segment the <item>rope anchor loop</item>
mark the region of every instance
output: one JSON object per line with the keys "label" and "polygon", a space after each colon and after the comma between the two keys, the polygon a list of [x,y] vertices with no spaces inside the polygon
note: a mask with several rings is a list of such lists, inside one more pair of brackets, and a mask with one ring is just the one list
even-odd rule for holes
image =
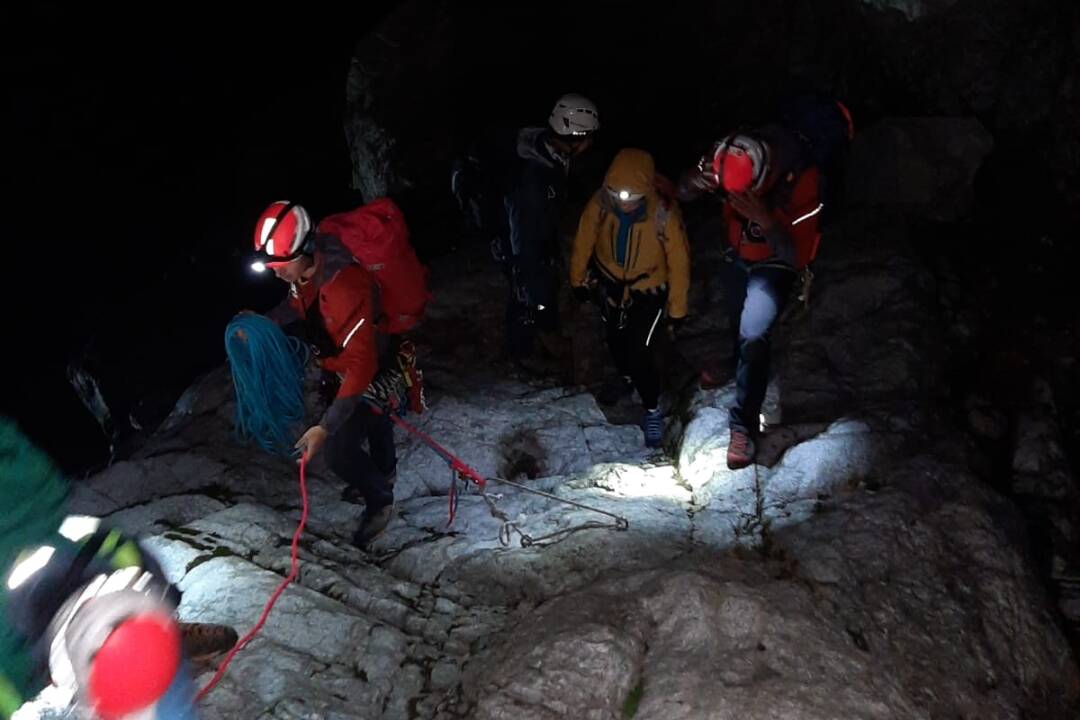
{"label": "rope anchor loop", "polygon": [[[521,537],[521,545],[526,548],[538,545],[545,540],[563,536],[569,533],[584,529],[597,528],[613,528],[622,532],[629,528],[629,520],[619,515],[502,478],[483,476],[424,432],[392,413],[388,413],[376,405],[371,405],[374,412],[386,415],[396,424],[407,432],[420,440],[437,454],[448,464],[451,474],[448,496],[449,509],[447,526],[452,525],[457,514],[459,495],[458,483],[467,491],[471,484],[476,486],[487,503],[492,516],[504,522],[499,532],[500,543],[509,547],[512,532],[517,532]],[[487,482],[494,482],[514,487],[524,492],[590,512],[607,516],[614,520],[613,524],[604,524],[593,521],[556,531],[540,537],[533,537],[523,532],[497,507],[486,491]]]}

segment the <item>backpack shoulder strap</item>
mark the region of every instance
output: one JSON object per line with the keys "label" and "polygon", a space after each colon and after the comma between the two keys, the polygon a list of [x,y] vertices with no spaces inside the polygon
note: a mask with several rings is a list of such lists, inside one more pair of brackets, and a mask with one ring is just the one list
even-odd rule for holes
{"label": "backpack shoulder strap", "polygon": [[666,177],[657,173],[654,178],[654,185],[657,195],[657,208],[655,213],[656,231],[658,237],[663,244],[667,241],[666,231],[668,220],[675,207],[677,191],[675,185]]}
{"label": "backpack shoulder strap", "polygon": [[602,195],[603,190],[599,190],[593,195],[597,200],[598,211],[597,220],[597,227],[600,227],[604,222],[611,211],[607,198]]}
{"label": "backpack shoulder strap", "polygon": [[655,215],[656,229],[657,237],[663,245],[667,242],[666,228],[671,212],[671,201],[659,196]]}

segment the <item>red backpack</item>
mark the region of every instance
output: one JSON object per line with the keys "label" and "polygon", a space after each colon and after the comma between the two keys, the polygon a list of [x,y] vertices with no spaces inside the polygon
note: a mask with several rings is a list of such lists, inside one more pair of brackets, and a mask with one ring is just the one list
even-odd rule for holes
{"label": "red backpack", "polygon": [[418,259],[409,241],[409,232],[400,208],[390,198],[379,198],[355,210],[326,217],[318,225],[317,232],[336,236],[362,265],[371,273],[378,286],[383,316],[378,325],[379,332],[391,334],[402,334],[414,327],[422,317],[426,304],[432,298],[427,288],[428,270]]}

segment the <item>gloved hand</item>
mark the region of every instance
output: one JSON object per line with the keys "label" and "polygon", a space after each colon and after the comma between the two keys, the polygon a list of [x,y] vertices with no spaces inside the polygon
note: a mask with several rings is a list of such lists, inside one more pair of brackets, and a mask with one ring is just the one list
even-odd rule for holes
{"label": "gloved hand", "polygon": [[715,192],[719,186],[719,181],[711,167],[706,168],[694,167],[687,171],[680,179],[677,196],[680,201],[691,202],[702,195]]}
{"label": "gloved hand", "polygon": [[590,302],[591,298],[591,290],[586,286],[575,286],[571,288],[575,302],[580,303]]}
{"label": "gloved hand", "polygon": [[333,402],[340,388],[341,378],[336,374],[322,369],[319,380],[318,392],[319,400],[323,409],[327,408]]}
{"label": "gloved hand", "polygon": [[669,337],[673,341],[677,339],[680,329],[685,324],[686,316],[678,318],[667,318],[667,329]]}

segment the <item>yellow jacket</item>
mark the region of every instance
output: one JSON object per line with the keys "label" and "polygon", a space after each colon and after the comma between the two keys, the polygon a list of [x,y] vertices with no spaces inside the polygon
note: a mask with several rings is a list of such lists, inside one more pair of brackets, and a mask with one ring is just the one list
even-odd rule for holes
{"label": "yellow jacket", "polygon": [[[654,186],[654,161],[650,154],[642,150],[627,147],[617,154],[607,172],[604,186],[594,194],[581,216],[571,252],[570,283],[574,288],[586,284],[589,261],[593,257],[603,273],[616,282],[628,282],[627,290],[646,291],[668,283],[668,314],[672,319],[686,316],[689,284],[689,256],[687,239],[678,204],[672,199],[666,209],[660,209],[663,201]],[[620,219],[609,190],[645,194],[645,212],[634,220],[623,248],[617,248]]]}

